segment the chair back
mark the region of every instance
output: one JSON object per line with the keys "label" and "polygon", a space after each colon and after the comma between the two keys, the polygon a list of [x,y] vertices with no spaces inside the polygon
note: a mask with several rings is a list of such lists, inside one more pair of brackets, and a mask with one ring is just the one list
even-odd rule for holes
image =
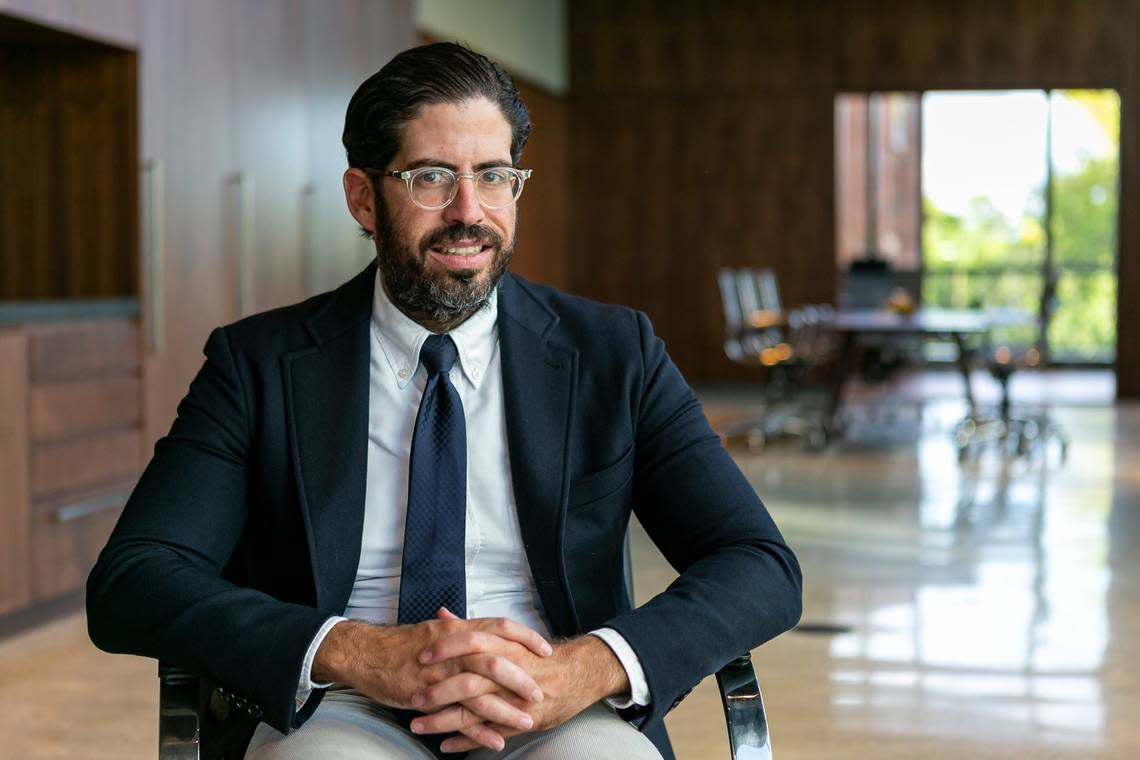
{"label": "chair back", "polygon": [[750,268],[740,268],[735,271],[736,288],[744,321],[747,322],[749,316],[761,309],[760,300],[754,269]]}
{"label": "chair back", "polygon": [[743,312],[737,287],[736,280],[737,276],[735,270],[728,268],[721,268],[718,272],[718,282],[725,322],[726,335],[734,336],[739,333],[743,325]]}
{"label": "chair back", "polygon": [[880,308],[886,303],[895,285],[895,274],[885,262],[879,259],[865,259],[851,262],[850,266],[844,277],[840,295],[840,304],[843,308],[854,309]]}
{"label": "chair back", "polygon": [[773,270],[764,268],[753,270],[754,285],[758,298],[759,309],[767,311],[778,311],[782,309],[782,305],[777,278]]}

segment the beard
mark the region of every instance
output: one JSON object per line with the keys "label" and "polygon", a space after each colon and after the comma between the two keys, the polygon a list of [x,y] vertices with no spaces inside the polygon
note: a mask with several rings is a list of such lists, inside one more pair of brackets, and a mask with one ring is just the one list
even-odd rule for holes
{"label": "beard", "polygon": [[[426,326],[451,328],[461,323],[488,303],[491,294],[504,275],[514,251],[516,236],[505,246],[501,235],[487,226],[457,224],[435,230],[420,240],[418,252],[402,229],[393,224],[382,199],[378,205],[376,245],[378,265],[386,293],[395,306],[408,317]],[[465,240],[474,240],[493,249],[495,254],[484,276],[480,277],[480,270],[447,270],[428,272],[425,266],[429,249]]]}

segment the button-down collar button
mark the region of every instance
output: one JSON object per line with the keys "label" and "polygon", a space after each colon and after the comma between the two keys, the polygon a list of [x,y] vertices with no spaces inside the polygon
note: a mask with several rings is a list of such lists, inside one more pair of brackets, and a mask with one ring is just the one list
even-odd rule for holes
{"label": "button-down collar button", "polygon": [[409,368],[405,366],[399,369],[397,374],[400,379],[406,379],[409,375]]}
{"label": "button-down collar button", "polygon": [[476,368],[472,370],[471,374],[474,379],[478,379],[480,376],[480,369]]}

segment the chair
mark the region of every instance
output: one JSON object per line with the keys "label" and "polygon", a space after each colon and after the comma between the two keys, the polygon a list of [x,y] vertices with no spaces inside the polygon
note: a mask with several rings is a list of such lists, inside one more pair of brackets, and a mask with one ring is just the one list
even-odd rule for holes
{"label": "chair", "polygon": [[[851,261],[847,270],[842,274],[838,302],[844,310],[876,310],[888,307],[898,292],[914,301],[917,294],[906,287],[903,274],[893,269],[887,261],[872,254],[865,258]],[[865,336],[861,341],[861,364],[859,371],[861,377],[872,382],[881,382],[888,379],[899,370],[923,361],[923,341],[915,338],[900,339],[896,336]]]}
{"label": "chair", "polygon": [[895,286],[895,274],[885,260],[872,256],[852,261],[841,282],[839,302],[844,309],[875,309],[883,307]]}
{"label": "chair", "polygon": [[986,444],[995,444],[1014,458],[1024,458],[1036,453],[1043,453],[1051,440],[1059,443],[1061,463],[1067,459],[1069,440],[1062,427],[1052,419],[1046,406],[1014,405],[1010,393],[1010,382],[1015,372],[1038,369],[1048,366],[1049,354],[1047,329],[1056,305],[1056,272],[1051,270],[1044,279],[1038,313],[1034,322],[1035,337],[1027,342],[1015,340],[1019,328],[1025,328],[1025,321],[1018,313],[997,309],[991,317],[993,328],[988,345],[982,351],[987,369],[999,384],[1001,395],[996,413],[978,414],[963,421],[955,431],[959,460],[964,461],[977,454]]}
{"label": "chair", "polygon": [[724,433],[729,438],[744,437],[750,449],[760,449],[773,439],[789,436],[802,437],[809,447],[819,447],[825,442],[820,405],[812,403],[816,371],[830,362],[836,346],[830,326],[835,312],[830,305],[810,305],[788,311],[783,308],[775,273],[771,270],[749,268],[725,269],[718,273],[726,331],[725,352],[735,362],[764,368],[764,409],[761,415],[736,424]]}
{"label": "chair", "polygon": [[[725,335],[724,350],[729,359],[737,363],[753,366],[761,365],[765,350],[776,347],[783,339],[777,327],[780,320],[778,304],[772,312],[761,309],[755,278],[760,275],[755,270],[723,268],[718,271],[718,282],[725,322]],[[752,320],[758,312],[769,315],[773,324],[769,326],[754,326]],[[766,270],[768,275],[774,279],[774,274]]]}

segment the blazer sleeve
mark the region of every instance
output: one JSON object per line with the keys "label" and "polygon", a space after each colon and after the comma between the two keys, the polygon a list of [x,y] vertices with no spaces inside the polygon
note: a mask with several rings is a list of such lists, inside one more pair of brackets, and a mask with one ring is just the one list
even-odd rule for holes
{"label": "blazer sleeve", "polygon": [[641,386],[635,390],[635,461],[634,510],[650,537],[680,575],[666,590],[643,605],[606,623],[624,636],[638,656],[647,677],[651,700],[642,731],[676,705],[699,681],[733,659],[796,625],[801,613],[802,577],[798,562],[756,494],[708,424],[701,407],[642,313],[636,314],[642,361]]}
{"label": "blazer sleeve", "polygon": [[253,589],[239,587],[223,578],[223,571],[246,525],[251,440],[249,404],[224,328],[214,329],[205,348],[206,361],[181,402],[171,432],[160,441],[87,581],[87,616],[91,641],[106,651],[158,658],[191,669],[259,706],[264,720],[284,733],[301,721],[293,706],[301,665],[310,642],[328,615],[314,608],[283,602]]}

